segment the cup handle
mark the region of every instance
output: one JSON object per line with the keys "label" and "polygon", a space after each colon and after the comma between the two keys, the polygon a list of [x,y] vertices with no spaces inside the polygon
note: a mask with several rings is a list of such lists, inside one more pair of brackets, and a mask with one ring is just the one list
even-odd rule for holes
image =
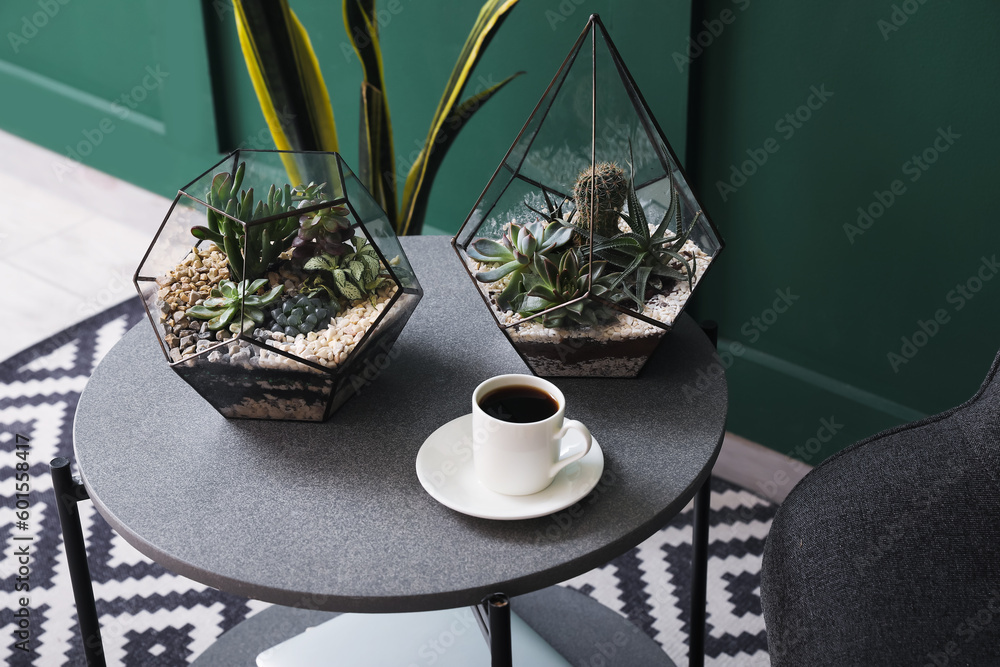
{"label": "cup handle", "polygon": [[561,440],[567,433],[571,429],[576,429],[584,436],[585,442],[585,446],[579,451],[570,454],[558,460],[553,466],[551,470],[550,476],[553,477],[566,466],[582,458],[590,451],[592,444],[592,437],[588,428],[582,423],[576,420],[569,419],[565,419],[563,428],[554,436],[556,440]]}

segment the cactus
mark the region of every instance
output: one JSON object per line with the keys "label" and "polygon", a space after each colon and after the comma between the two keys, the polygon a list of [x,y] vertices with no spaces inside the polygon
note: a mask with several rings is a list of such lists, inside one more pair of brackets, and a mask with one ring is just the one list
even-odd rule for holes
{"label": "cactus", "polygon": [[[601,162],[593,165],[593,170],[589,167],[580,173],[574,186],[574,194],[578,223],[582,229],[603,237],[613,236],[619,232],[618,223],[620,213],[628,195],[629,181],[623,169],[613,162]],[[591,218],[594,208],[591,204],[591,191],[596,195],[596,225],[591,226]]]}
{"label": "cactus", "polygon": [[253,189],[240,191],[246,164],[241,162],[234,175],[224,171],[214,177],[206,199],[210,206],[227,214],[223,215],[209,207],[207,213],[207,226],[194,226],[190,232],[198,239],[211,241],[226,253],[231,277],[238,281],[253,281],[260,277],[285,249],[290,247],[299,230],[299,220],[292,216],[257,225],[243,224],[293,210],[295,205],[291,186],[286,184],[281,191],[272,184],[265,199],[255,202]]}
{"label": "cactus", "polygon": [[265,322],[265,313],[263,308],[275,302],[283,289],[282,285],[276,286],[262,296],[256,294],[268,281],[262,278],[249,283],[246,279],[237,284],[229,280],[223,280],[211,290],[210,297],[203,305],[197,305],[187,310],[187,315],[196,319],[209,320],[208,329],[215,331],[219,330],[228,325],[232,333],[244,333]]}

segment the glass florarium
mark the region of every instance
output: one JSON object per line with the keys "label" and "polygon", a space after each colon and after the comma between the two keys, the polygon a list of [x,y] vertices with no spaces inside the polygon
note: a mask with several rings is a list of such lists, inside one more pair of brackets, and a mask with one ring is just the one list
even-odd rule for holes
{"label": "glass florarium", "polygon": [[722,240],[695,197],[680,166],[599,18],[593,15],[452,243],[502,330],[535,374],[543,376],[586,376],[635,377],[678,316],[723,246]]}
{"label": "glass florarium", "polygon": [[389,350],[420,299],[422,291],[387,217],[338,153],[325,153],[237,150],[180,190],[133,278],[168,362],[177,373],[225,417],[317,421],[325,420],[387,364]]}

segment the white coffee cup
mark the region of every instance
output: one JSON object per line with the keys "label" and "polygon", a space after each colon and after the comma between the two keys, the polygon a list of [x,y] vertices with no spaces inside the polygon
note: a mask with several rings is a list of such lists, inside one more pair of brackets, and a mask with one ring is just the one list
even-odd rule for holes
{"label": "white coffee cup", "polygon": [[[591,450],[592,438],[588,428],[578,421],[565,418],[565,396],[553,383],[534,376],[521,374],[510,374],[493,377],[479,384],[473,393],[472,401],[473,419],[473,455],[475,470],[481,484],[491,490],[502,494],[519,496],[537,493],[548,487],[560,470],[583,457]],[[555,401],[558,407],[554,414],[540,421],[521,423],[501,420],[486,413],[480,406],[480,400],[500,388],[526,385],[544,392]],[[584,445],[571,451],[562,452],[562,440],[570,429],[576,429],[583,435]]]}

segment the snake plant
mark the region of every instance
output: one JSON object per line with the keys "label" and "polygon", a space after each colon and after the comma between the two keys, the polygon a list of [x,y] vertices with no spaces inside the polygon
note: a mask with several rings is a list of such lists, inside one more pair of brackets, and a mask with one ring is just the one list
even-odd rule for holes
{"label": "snake plant", "polygon": [[[466,122],[499,90],[523,72],[518,72],[462,101],[462,94],[479,59],[518,0],[489,0],[483,5],[448,80],[426,138],[407,175],[402,188],[397,188],[391,121],[384,80],[376,0],[343,0],[344,27],[361,64],[363,79],[361,91],[361,131],[359,141],[359,173],[368,190],[387,213],[398,234],[420,234],[424,222],[431,187],[447,151]],[[276,147],[283,150],[338,151],[337,132],[329,96],[308,34],[285,0],[234,0],[240,42],[247,68]],[[292,182],[300,182],[293,159],[283,156]],[[399,189],[403,190],[397,206]]]}

